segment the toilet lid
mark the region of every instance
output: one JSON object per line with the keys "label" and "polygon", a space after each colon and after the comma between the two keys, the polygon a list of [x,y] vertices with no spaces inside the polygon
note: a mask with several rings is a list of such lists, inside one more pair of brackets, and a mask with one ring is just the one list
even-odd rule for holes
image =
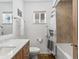
{"label": "toilet lid", "polygon": [[30,52],[35,52],[33,53],[37,52],[40,52],[40,49],[36,47],[30,47]]}

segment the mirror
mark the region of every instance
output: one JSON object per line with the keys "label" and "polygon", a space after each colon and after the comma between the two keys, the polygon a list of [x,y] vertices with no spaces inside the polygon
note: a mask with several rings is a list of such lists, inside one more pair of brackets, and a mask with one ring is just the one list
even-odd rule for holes
{"label": "mirror", "polygon": [[0,36],[3,35],[13,34],[12,33],[13,29],[12,31],[13,27],[13,21],[12,23],[13,19],[12,20],[13,16],[12,15],[13,11],[13,7],[12,3],[13,5],[12,1],[8,1],[4,0],[6,1],[0,0]]}

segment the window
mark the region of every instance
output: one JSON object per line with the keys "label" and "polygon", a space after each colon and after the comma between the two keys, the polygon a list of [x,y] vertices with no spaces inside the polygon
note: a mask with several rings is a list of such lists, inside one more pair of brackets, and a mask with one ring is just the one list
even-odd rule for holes
{"label": "window", "polygon": [[42,23],[46,23],[46,12],[44,11],[34,11],[33,15],[34,21],[34,23],[38,23],[36,24]]}
{"label": "window", "polygon": [[39,13],[36,13],[35,16],[35,23],[39,23]]}
{"label": "window", "polygon": [[3,12],[3,24],[12,24],[12,12]]}

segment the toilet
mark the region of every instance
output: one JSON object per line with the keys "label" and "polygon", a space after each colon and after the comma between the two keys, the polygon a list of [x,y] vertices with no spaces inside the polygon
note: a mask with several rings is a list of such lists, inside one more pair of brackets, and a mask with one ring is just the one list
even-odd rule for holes
{"label": "toilet", "polygon": [[30,59],[38,59],[38,55],[40,51],[41,50],[37,47],[30,47]]}

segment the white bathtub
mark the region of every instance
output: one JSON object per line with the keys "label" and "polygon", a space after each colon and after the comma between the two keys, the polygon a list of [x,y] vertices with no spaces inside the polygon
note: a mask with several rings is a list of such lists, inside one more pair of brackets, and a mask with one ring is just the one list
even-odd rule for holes
{"label": "white bathtub", "polygon": [[58,44],[57,45],[57,50],[56,55],[56,59],[73,59],[73,46],[72,48],[71,43],[60,43]]}

